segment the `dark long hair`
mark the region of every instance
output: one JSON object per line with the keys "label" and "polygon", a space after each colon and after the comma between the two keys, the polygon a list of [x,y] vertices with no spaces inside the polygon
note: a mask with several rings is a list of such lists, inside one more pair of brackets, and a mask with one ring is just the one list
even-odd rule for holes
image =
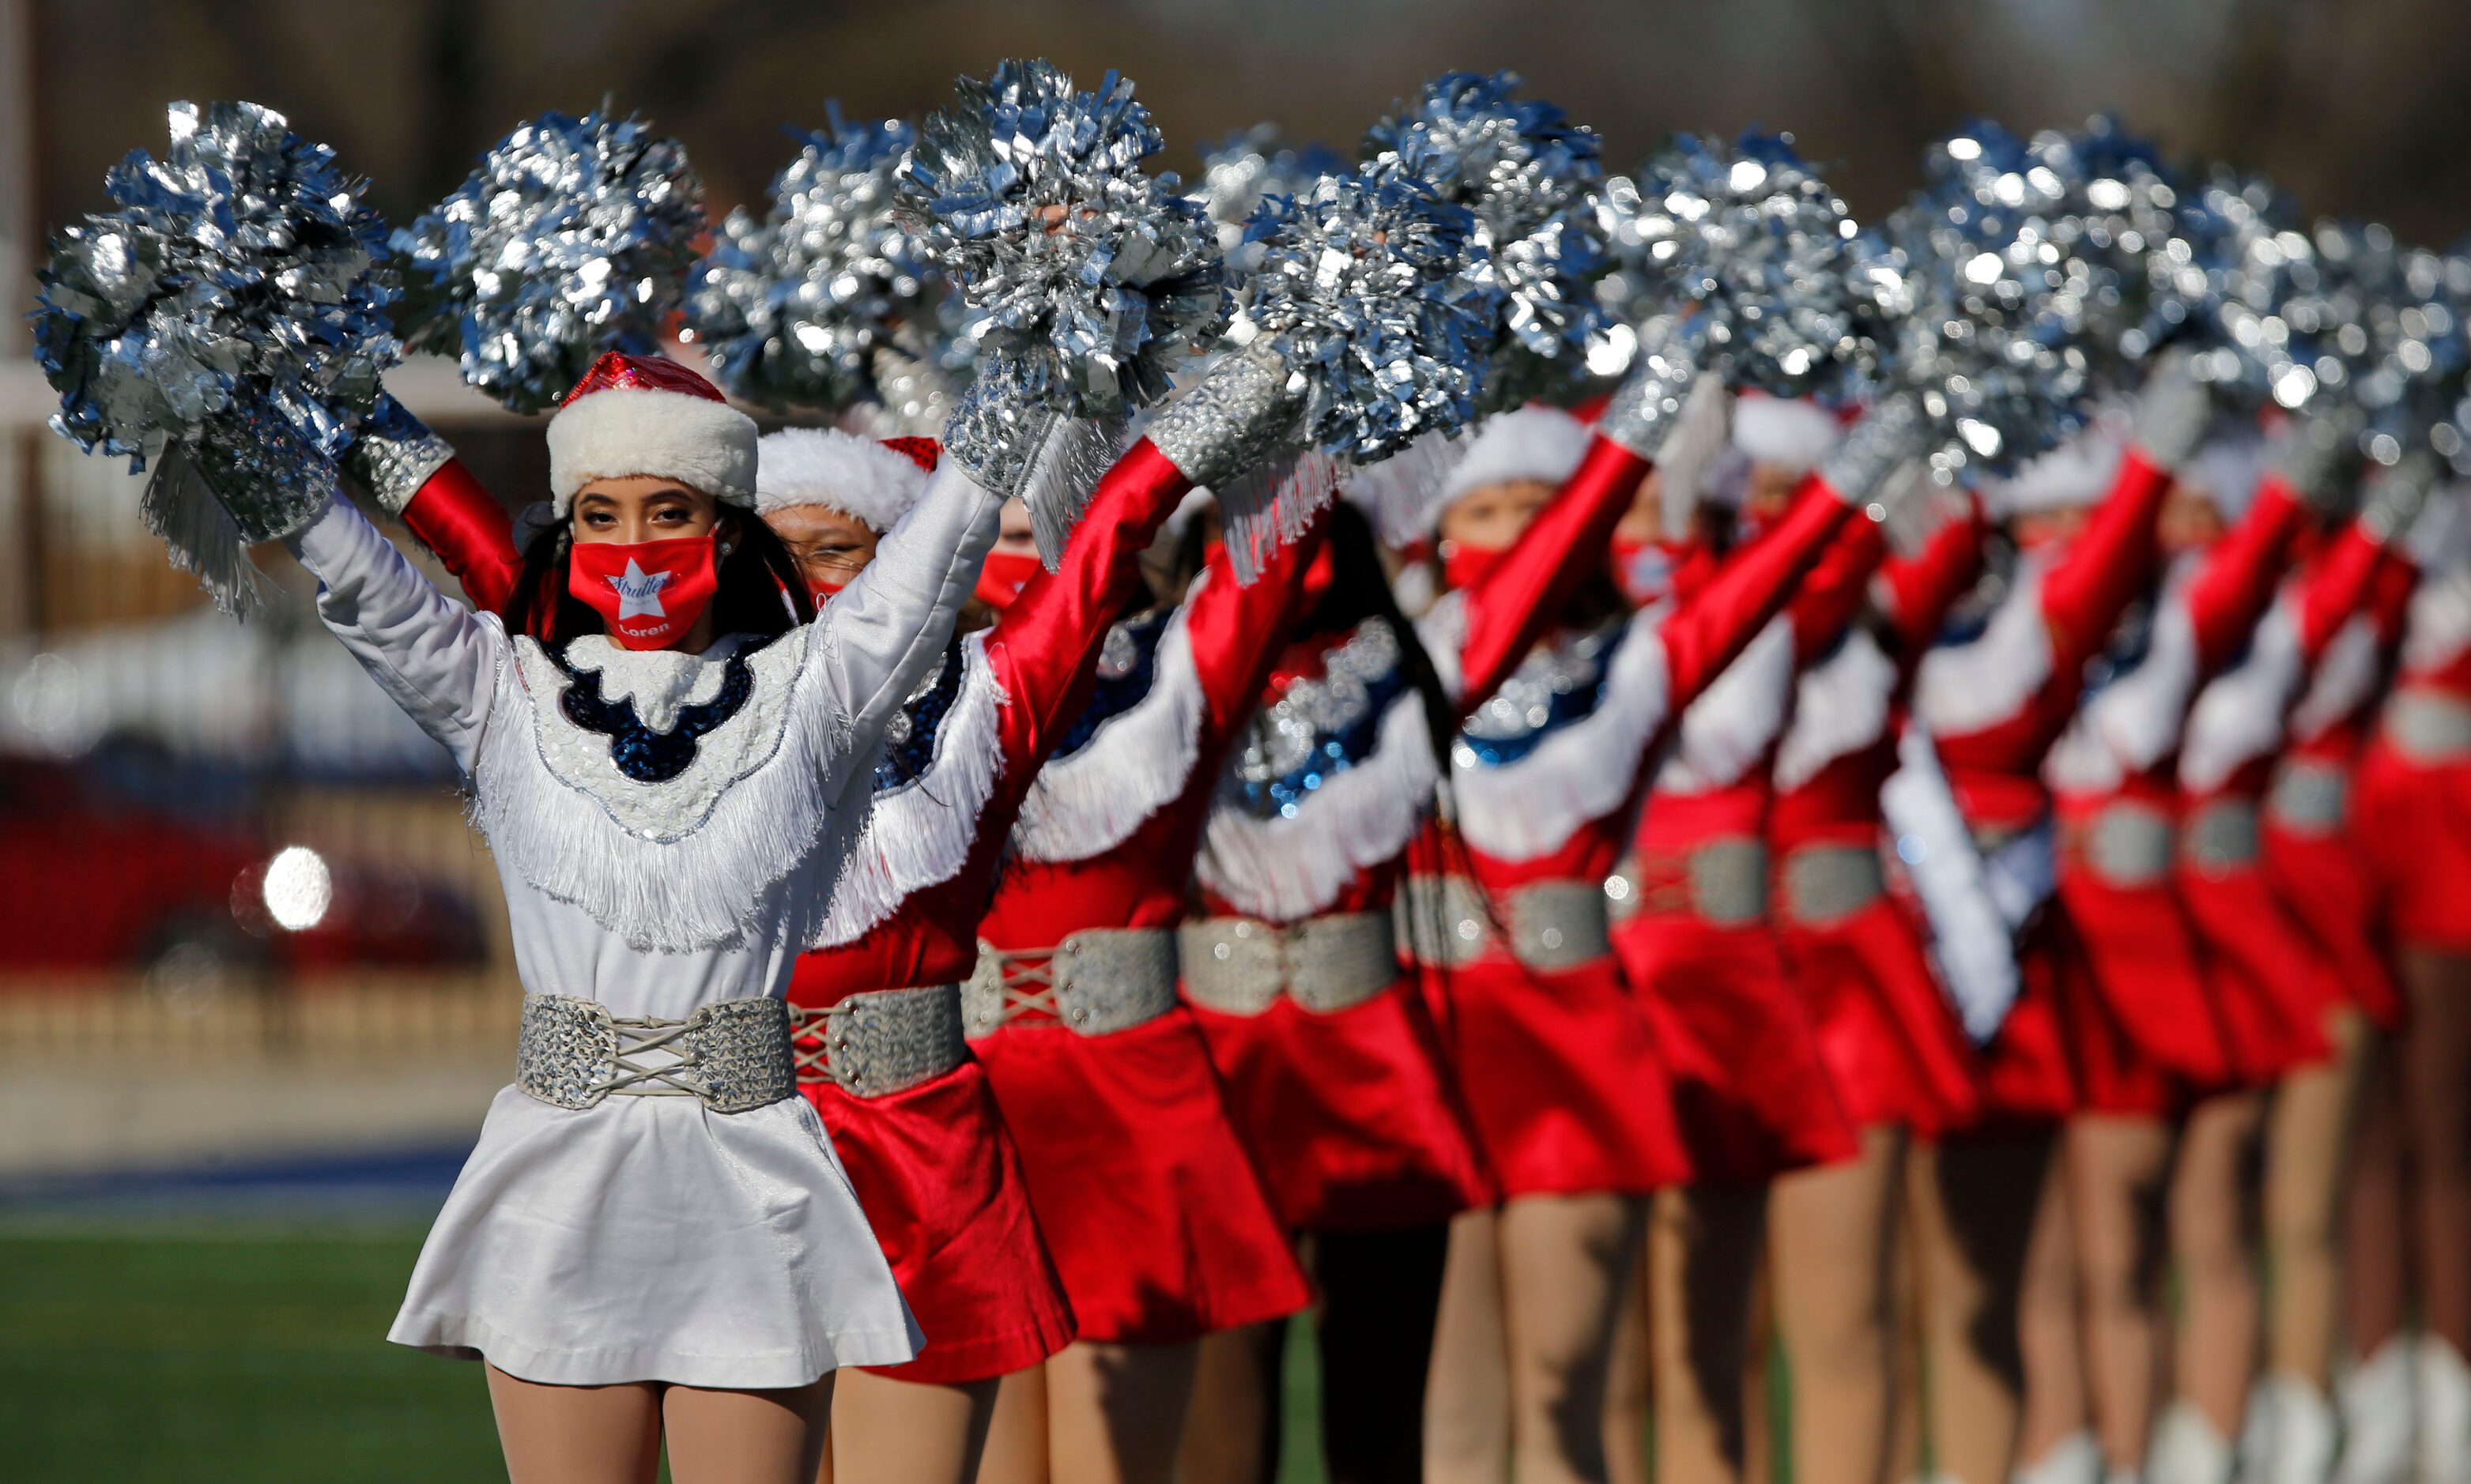
{"label": "dark long hair", "polygon": [[[732,550],[719,560],[712,611],[716,635],[777,636],[812,619],[813,609],[806,582],[790,553],[766,523],[750,513],[732,510],[721,516],[731,525]],[[569,592],[572,532],[563,527],[537,535],[524,554],[522,568],[505,614],[508,629],[546,644],[605,631],[600,614]]]}

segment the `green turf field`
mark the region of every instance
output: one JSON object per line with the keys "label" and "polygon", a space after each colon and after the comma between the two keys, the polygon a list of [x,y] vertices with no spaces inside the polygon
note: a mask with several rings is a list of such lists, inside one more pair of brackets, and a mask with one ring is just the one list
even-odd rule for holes
{"label": "green turf field", "polygon": [[[419,1246],[420,1226],[311,1230],[134,1220],[102,1226],[0,1228],[0,1477],[16,1484],[129,1480],[175,1484],[190,1481],[465,1481],[504,1476],[479,1367],[409,1352],[382,1341]],[[1284,1484],[1318,1484],[1322,1473],[1310,1441],[1317,1401],[1307,1347],[1297,1347],[1305,1366],[1291,1367]]]}

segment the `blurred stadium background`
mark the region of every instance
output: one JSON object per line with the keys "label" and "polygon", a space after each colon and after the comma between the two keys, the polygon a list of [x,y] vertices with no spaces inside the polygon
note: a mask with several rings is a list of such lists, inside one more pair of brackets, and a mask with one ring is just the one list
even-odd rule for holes
{"label": "blurred stadium background", "polygon": [[[296,600],[246,629],[212,614],[135,519],[142,480],[43,431],[50,402],[14,314],[0,323],[0,1475],[14,1478],[459,1479],[498,1467],[478,1376],[380,1343],[422,1229],[509,1065],[517,993],[493,871],[462,819],[445,758],[381,698]],[[670,0],[0,0],[0,282],[25,306],[46,233],[101,205],[104,169],[130,148],[159,148],[167,101],[243,97],[275,106],[373,180],[378,204],[402,220],[455,185],[478,151],[525,116],[611,101],[687,142],[716,212],[759,196],[789,151],[783,126],[812,127],[835,97],[848,115],[920,113],[943,101],[952,77],[1017,53],[1133,76],[1170,140],[1169,167],[1262,118],[1343,150],[1393,101],[1446,67],[1512,68],[1606,137],[1608,165],[1626,169],[1674,128],[1787,128],[1866,215],[1894,203],[1925,141],[1975,113],[2026,131],[2110,108],[2176,151],[2266,171],[2316,212],[2384,219],[2408,240],[2450,241],[2471,224],[2471,5],[2456,0],[906,0],[901,4]],[[421,363],[391,383],[509,500],[528,501],[547,473],[538,429],[466,392],[444,363]]]}

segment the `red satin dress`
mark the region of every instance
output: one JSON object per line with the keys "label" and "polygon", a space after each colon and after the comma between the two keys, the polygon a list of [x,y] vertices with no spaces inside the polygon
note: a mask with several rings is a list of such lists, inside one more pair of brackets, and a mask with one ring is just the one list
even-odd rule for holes
{"label": "red satin dress", "polygon": [[[2085,665],[2151,576],[2157,554],[2155,525],[2171,476],[2131,446],[2111,490],[2064,549],[2027,555],[2007,595],[1979,635],[1933,648],[1917,672],[1912,714],[1929,730],[1956,802],[1979,844],[1989,849],[2029,836],[2051,820],[2054,801],[2040,776],[2044,759],[2076,712]],[[1983,1055],[1979,1120],[1965,1133],[1990,1139],[2048,1126],[2079,1106],[2081,1078],[2061,1032],[2062,968],[2083,963],[2083,950],[2063,898],[2053,898],[2025,931],[2018,947],[2021,990]]]}
{"label": "red satin dress", "polygon": [[[1111,626],[1143,585],[1139,560],[1190,483],[1145,441],[1136,444],[1097,487],[1054,572],[1037,572],[989,630],[962,641],[952,661],[965,666],[960,694],[942,703],[941,727],[931,731],[915,699],[906,747],[933,759],[915,776],[879,774],[874,821],[835,902],[830,942],[797,961],[788,997],[793,1005],[824,1009],[860,992],[965,981],[977,960],[977,926],[993,892],[1007,837],[1032,780],[1067,726],[1088,705]],[[1040,1362],[1074,1338],[1072,1310],[1037,1222],[1021,1158],[984,1067],[974,1058],[931,1080],[886,1096],[859,1097],[830,1081],[803,1080],[929,1343],[919,1358],[882,1372],[900,1380],[951,1385],[999,1377]],[[889,889],[866,893],[878,854],[898,854],[882,874]]]}
{"label": "red satin dress", "polygon": [[[1308,1302],[1307,1285],[1258,1169],[1240,1138],[1206,1043],[1190,1012],[1178,1003],[1131,1028],[1086,1035],[1051,1014],[1024,1009],[973,1044],[1019,1146],[1033,1208],[1064,1281],[1084,1341],[1166,1344],[1286,1315]],[[982,948],[1036,973],[1071,937],[1089,930],[1174,930],[1186,912],[1187,887],[1220,762],[1283,639],[1300,579],[1325,536],[1321,527],[1277,553],[1254,586],[1236,586],[1218,552],[1144,660],[1131,659],[1042,771],[990,908],[977,928]]]}
{"label": "red satin dress", "polygon": [[[1896,713],[1911,676],[1911,661],[1940,631],[1952,606],[1972,584],[1980,565],[1983,529],[1978,513],[1947,522],[1914,558],[1886,558],[1871,590],[1877,627],[1840,627],[1827,650],[1800,675],[1792,721],[1778,749],[1767,838],[1777,871],[1771,893],[1791,984],[1803,999],[1831,1082],[1857,1126],[1901,1125],[1928,1137],[1969,1124],[1979,1113],[1979,1059],[1939,982],[1925,951],[1926,933],[1911,902],[1887,891],[1877,864],[1883,841],[1880,791],[1898,764]],[[1833,893],[1821,890],[1829,867],[1849,885]],[[1845,583],[1857,598],[1866,584]]]}
{"label": "red satin dress", "polygon": [[[1697,1184],[1762,1183],[1791,1170],[1853,1158],[1860,1152],[1855,1127],[1823,1056],[1808,1004],[1790,983],[1782,946],[1769,914],[1767,840],[1776,749],[1789,716],[1798,663],[1819,634],[1842,627],[1883,546],[1868,521],[1830,527],[1831,545],[1808,552],[1802,563],[1825,553],[1787,613],[1773,617],[1683,709],[1670,757],[1662,756],[1630,842],[1631,859],[1621,873],[1612,944],[1673,1074],[1677,1110]],[[1787,528],[1761,536],[1735,560],[1757,561]],[[1813,480],[1801,499],[1818,499],[1843,503]]]}
{"label": "red satin dress", "polygon": [[2398,645],[2416,573],[2409,560],[2389,551],[2373,576],[2365,607],[2338,631],[2291,720],[2290,740],[2267,795],[2264,821],[2265,868],[2282,906],[2306,932],[2352,1002],[2381,1031],[2395,1032],[2405,1019],[2405,1005],[2391,973],[2378,918],[2378,900],[2361,827],[2357,769],[2374,723],[2382,682]]}
{"label": "red satin dress", "polygon": [[2471,573],[2459,560],[2423,573],[2407,614],[2398,675],[2359,766],[2358,821],[2389,937],[2399,946],[2471,953]]}
{"label": "red satin dress", "polygon": [[2324,1052],[2320,1033],[2274,1015],[2209,962],[2176,879],[2181,818],[2174,763],[2195,692],[2232,659],[2266,609],[2306,513],[2278,478],[2270,476],[2238,526],[2203,555],[2184,559],[2156,600],[2152,645],[2143,662],[2087,701],[2047,765],[2059,828],[2058,889],[2079,949],[2063,958],[2058,982],[2061,1021],[2086,1112],[2171,1118],[2202,1096],[2235,1085],[2258,1085]]}

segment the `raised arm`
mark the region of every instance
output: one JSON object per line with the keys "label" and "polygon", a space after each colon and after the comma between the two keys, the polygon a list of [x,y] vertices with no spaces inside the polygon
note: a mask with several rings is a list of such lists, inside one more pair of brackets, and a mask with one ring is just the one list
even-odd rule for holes
{"label": "raised arm", "polygon": [[1867,519],[1841,522],[1822,553],[1795,590],[1787,607],[1798,659],[1805,661],[1825,652],[1852,622],[1867,598],[1870,582],[1889,551],[1882,522]]}
{"label": "raised arm", "polygon": [[2272,600],[2291,555],[2293,543],[2307,521],[2307,511],[2281,478],[2269,475],[2243,517],[2210,551],[2185,591],[2184,602],[2195,638],[2199,674],[2211,674],[2229,661],[2247,639]]}
{"label": "raised arm", "polygon": [[1228,569],[1229,558],[1224,546],[1213,546],[1201,580],[1188,597],[1185,619],[1205,704],[1199,754],[1205,764],[1217,755],[1256,707],[1274,662],[1305,607],[1304,578],[1328,541],[1330,519],[1324,511],[1299,540],[1278,549],[1263,566],[1255,583],[1240,587]]}
{"label": "raised arm", "polygon": [[953,459],[942,461],[917,504],[884,535],[874,559],[816,619],[836,699],[847,707],[860,746],[870,745],[942,653],[958,612],[997,534],[1000,498],[983,487]]}
{"label": "raised arm", "polygon": [[1600,431],[1592,440],[1583,461],[1548,507],[1536,517],[1497,565],[1464,593],[1465,627],[1457,669],[1462,718],[1501,685],[1534,646],[1587,576],[1605,561],[1612,532],[1651,466],[1649,461]]}
{"label": "raised arm", "polygon": [[2177,361],[2167,361],[2150,378],[2113,485],[2078,537],[2042,580],[2039,598],[2052,650],[2051,682],[2070,689],[2062,709],[2072,708],[2074,691],[2084,665],[2106,640],[2132,600],[2152,586],[2159,560],[2158,518],[2176,474],[2195,454],[2210,412],[2207,395]]}
{"label": "raised arm", "polygon": [[396,516],[457,579],[476,609],[504,614],[523,566],[506,511],[457,456],[451,445],[398,408],[387,425],[408,430],[398,435],[365,430],[350,450],[348,468],[382,508]]}
{"label": "raised arm", "polygon": [[490,705],[497,667],[507,647],[503,631],[437,591],[350,502],[338,495],[309,525],[286,544],[319,583],[317,604],[320,617],[386,692],[434,738],[446,747],[465,773],[471,771]]}
{"label": "raised arm", "polygon": [[1768,536],[1723,564],[1712,578],[1678,605],[1658,629],[1668,665],[1670,713],[1678,715],[1730,666],[1782,606],[1795,584],[1820,561],[1823,553],[1874,539],[1876,523],[1865,518],[1858,523],[1872,528],[1871,535],[1838,538],[1851,510],[1823,480],[1808,479],[1786,516]]}
{"label": "raised arm", "polygon": [[1893,555],[1883,564],[1877,585],[1882,599],[1880,606],[1906,659],[1918,658],[1939,634],[1954,607],[1975,584],[1982,567],[1987,522],[1980,500],[1968,495],[1963,518],[1947,520],[1932,534],[1920,551],[1909,557]]}

